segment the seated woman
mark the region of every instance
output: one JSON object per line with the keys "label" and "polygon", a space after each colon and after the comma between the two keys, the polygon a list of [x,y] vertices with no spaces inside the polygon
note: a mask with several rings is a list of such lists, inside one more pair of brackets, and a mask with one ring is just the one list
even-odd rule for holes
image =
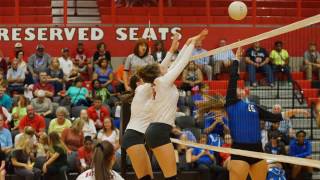
{"label": "seated woman", "polygon": [[32,153],[33,144],[31,143],[30,142],[30,137],[26,135],[22,137],[21,137],[19,142],[16,146],[12,153],[11,161],[14,168],[14,172],[19,176],[20,176],[26,180],[40,180],[41,178],[41,170],[37,168],[34,167],[34,163],[32,161],[33,156]]}
{"label": "seated woman", "polygon": [[89,94],[88,90],[84,87],[82,87],[83,80],[81,78],[77,78],[74,83],[67,91],[67,95],[71,98],[71,102],[72,106],[89,106],[89,104],[86,98],[87,98]]}
{"label": "seated woman", "polygon": [[92,81],[92,85],[93,89],[89,92],[89,96],[91,99],[93,101],[95,97],[100,96],[102,100],[102,101],[105,105],[109,99],[111,95],[107,88],[101,86],[101,83],[97,79]]}
{"label": "seated woman", "polygon": [[111,68],[109,67],[107,59],[103,58],[100,58],[98,63],[98,67],[97,67],[93,76],[93,80],[97,79],[99,82],[101,87],[103,88],[107,88],[109,92],[113,92],[113,88],[111,82],[112,84],[113,78],[113,72]]}
{"label": "seated woman", "polygon": [[64,172],[67,168],[68,164],[67,159],[67,150],[64,145],[60,138],[58,133],[54,132],[51,132],[49,135],[49,146],[52,150],[52,152],[51,152],[48,160],[44,163],[43,168],[42,167],[43,172],[47,178],[53,175],[57,175],[58,174],[64,177],[65,179]]}
{"label": "seated woman", "polygon": [[193,87],[198,86],[200,87],[203,82],[203,75],[201,69],[196,65],[194,61],[190,61],[188,65],[183,72],[182,77],[182,82],[183,82],[180,88],[184,90],[185,91],[191,91]]}
{"label": "seated woman", "polygon": [[84,136],[82,130],[85,122],[79,119],[75,121],[74,121],[71,127],[69,128],[65,128],[62,133],[61,135],[61,139],[62,141],[66,146],[68,154],[68,158],[69,170],[72,171],[76,169],[76,159],[78,155],[77,152],[78,149],[83,146],[83,142]]}
{"label": "seated woman", "polygon": [[27,104],[27,100],[24,95],[20,95],[18,98],[18,101],[14,107],[13,106],[12,113],[12,121],[10,122],[11,124],[11,131],[14,131],[19,129],[18,125],[19,125],[20,120],[26,115],[27,115],[27,107],[26,109]]}
{"label": "seated woman", "polygon": [[48,80],[54,87],[56,93],[57,93],[63,90],[64,75],[63,71],[60,67],[60,64],[57,58],[53,58],[50,65],[48,72]]}
{"label": "seated woman", "polygon": [[120,148],[119,139],[120,137],[119,130],[114,127],[113,121],[109,118],[105,118],[104,120],[104,124],[103,129],[100,130],[98,134],[97,139],[99,141],[108,141],[113,144],[116,150],[118,150]]}
{"label": "seated woman", "polygon": [[55,132],[57,132],[60,136],[62,132],[65,128],[69,128],[72,125],[70,120],[66,118],[70,115],[65,107],[58,107],[56,111],[56,116],[57,118],[51,120],[50,125],[49,123],[48,133]]}

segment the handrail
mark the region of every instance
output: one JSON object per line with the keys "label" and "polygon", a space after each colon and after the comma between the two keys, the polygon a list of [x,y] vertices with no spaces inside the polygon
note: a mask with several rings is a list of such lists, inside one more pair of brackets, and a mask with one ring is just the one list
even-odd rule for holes
{"label": "handrail", "polygon": [[[299,104],[303,104],[305,102],[304,99],[305,99],[303,91],[301,87],[297,82],[298,81],[292,80],[292,104],[293,108],[292,106],[293,109],[295,105],[295,99],[297,99],[299,103]],[[298,93],[300,95],[300,99],[298,95]]]}

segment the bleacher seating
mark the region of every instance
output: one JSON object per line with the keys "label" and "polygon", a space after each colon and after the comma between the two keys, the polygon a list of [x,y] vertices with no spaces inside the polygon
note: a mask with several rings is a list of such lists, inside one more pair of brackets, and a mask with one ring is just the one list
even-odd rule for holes
{"label": "bleacher seating", "polygon": [[[19,21],[22,24],[48,24],[52,23],[51,4],[51,0],[20,0],[19,3],[19,10],[20,14]],[[1,0],[0,7],[0,23],[5,24],[12,24],[17,23],[15,16],[15,1],[11,0]]]}

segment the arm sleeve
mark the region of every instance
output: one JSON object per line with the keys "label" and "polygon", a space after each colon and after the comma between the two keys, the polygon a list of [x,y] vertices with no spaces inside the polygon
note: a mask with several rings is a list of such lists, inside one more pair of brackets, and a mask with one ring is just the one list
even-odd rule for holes
{"label": "arm sleeve", "polygon": [[240,99],[237,98],[237,88],[238,72],[238,68],[239,62],[235,60],[235,61],[231,62],[233,63],[231,67],[230,75],[230,79],[229,79],[227,92],[226,101],[226,106],[230,106],[230,105],[234,104],[240,100]]}
{"label": "arm sleeve", "polygon": [[174,82],[184,69],[187,65],[188,64],[192,54],[192,52],[194,48],[194,44],[190,44],[186,49],[183,55],[181,55],[181,58],[173,68],[162,77],[162,79],[170,84],[174,83]]}
{"label": "arm sleeve", "polygon": [[274,122],[278,122],[283,120],[282,114],[281,113],[277,114],[275,114],[264,109],[259,106],[256,105],[256,109],[258,110],[259,115],[259,119],[265,121]]}
{"label": "arm sleeve", "polygon": [[168,68],[168,66],[171,60],[173,54],[171,52],[167,52],[169,53],[166,53],[166,55],[164,59],[161,63],[160,65],[165,68]]}
{"label": "arm sleeve", "polygon": [[180,52],[179,53],[175,60],[172,64],[169,69],[169,71],[174,68],[181,58],[182,54],[184,54],[185,51],[187,47],[187,45],[184,45]]}

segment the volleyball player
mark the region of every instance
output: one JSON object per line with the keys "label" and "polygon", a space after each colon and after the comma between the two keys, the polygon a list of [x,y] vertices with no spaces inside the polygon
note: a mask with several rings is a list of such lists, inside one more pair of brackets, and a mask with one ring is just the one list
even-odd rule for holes
{"label": "volleyball player", "polygon": [[[131,106],[131,114],[130,119],[123,137],[123,141],[122,146],[126,151],[131,161],[134,170],[138,179],[144,180],[148,180],[153,178],[152,168],[148,154],[145,147],[145,141],[144,134],[152,119],[152,115],[150,111],[150,107],[147,107],[146,102],[151,99],[153,94],[151,84],[142,82],[135,90],[135,94]],[[167,70],[169,62],[170,63],[173,53],[177,50],[179,43],[178,41],[179,37],[175,35],[170,49],[162,63],[160,65],[161,70],[164,74]]]}
{"label": "volleyball player", "polygon": [[77,177],[77,180],[124,180],[118,173],[112,170],[112,168],[116,158],[115,155],[115,151],[114,147],[111,143],[107,141],[102,141],[104,142],[101,142],[96,145],[93,157],[93,169],[90,169],[84,172]]}
{"label": "volleyball player", "polygon": [[205,29],[198,35],[188,40],[185,46],[176,59],[177,62],[170,68],[166,74],[162,75],[160,66],[156,64],[147,65],[138,72],[138,76],[142,78],[145,83],[151,83],[153,88],[153,96],[151,101],[149,101],[148,105],[151,109],[153,120],[147,129],[145,135],[147,144],[152,150],[163,172],[165,179],[176,179],[177,171],[174,149],[170,139],[170,133],[175,121],[175,116],[179,94],[174,82],[188,64],[192,54],[192,51],[196,42],[202,40],[209,32]]}

